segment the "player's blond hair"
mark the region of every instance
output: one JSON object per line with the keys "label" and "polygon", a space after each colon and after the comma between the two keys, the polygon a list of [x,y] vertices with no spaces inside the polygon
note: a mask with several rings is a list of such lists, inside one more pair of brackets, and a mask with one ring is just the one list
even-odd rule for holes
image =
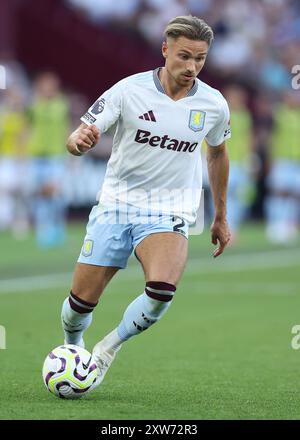
{"label": "player's blond hair", "polygon": [[191,15],[187,16],[179,16],[171,20],[168,24],[164,32],[164,38],[171,38],[176,39],[182,36],[192,40],[197,40],[206,41],[209,47],[210,46],[214,38],[213,30],[211,28],[204,20],[194,16]]}

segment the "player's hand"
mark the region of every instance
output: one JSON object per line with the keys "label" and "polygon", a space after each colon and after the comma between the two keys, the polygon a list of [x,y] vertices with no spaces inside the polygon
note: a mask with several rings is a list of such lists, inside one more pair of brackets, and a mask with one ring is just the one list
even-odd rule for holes
{"label": "player's hand", "polygon": [[100,132],[98,128],[94,125],[88,126],[85,124],[81,124],[78,129],[73,132],[69,138],[67,145],[68,150],[75,155],[81,155],[85,153],[95,146],[98,142],[100,138]]}
{"label": "player's hand", "polygon": [[211,241],[214,245],[218,245],[217,249],[213,252],[213,257],[215,258],[222,254],[227,244],[229,243],[231,236],[230,230],[227,222],[226,219],[215,219],[210,229],[211,231]]}

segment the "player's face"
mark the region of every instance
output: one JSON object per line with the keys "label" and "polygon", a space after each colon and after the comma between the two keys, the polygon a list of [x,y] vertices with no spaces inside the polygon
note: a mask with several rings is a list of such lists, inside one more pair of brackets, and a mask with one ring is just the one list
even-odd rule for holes
{"label": "player's face", "polygon": [[208,44],[204,41],[196,41],[188,39],[184,37],[180,37],[177,39],[170,38],[165,42],[163,42],[162,51],[163,55],[166,60],[165,66],[168,72],[178,85],[184,87],[191,85],[203,67],[205,62],[208,51]]}

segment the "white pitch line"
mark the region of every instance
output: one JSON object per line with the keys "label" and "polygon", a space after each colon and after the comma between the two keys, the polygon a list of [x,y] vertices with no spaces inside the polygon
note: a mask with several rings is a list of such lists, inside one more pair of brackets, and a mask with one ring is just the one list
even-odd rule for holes
{"label": "white pitch line", "polygon": [[231,272],[236,272],[254,270],[262,270],[271,268],[296,267],[300,267],[300,250],[296,249],[286,251],[267,252],[248,254],[241,254],[225,256],[215,260],[211,259],[208,265],[202,266],[200,259],[191,259],[187,265],[187,269],[191,269],[193,272],[198,266],[198,270],[202,273],[210,273]]}
{"label": "white pitch line", "polygon": [[189,281],[189,293],[196,294],[219,294],[225,291],[231,294],[246,294],[253,295],[257,294],[261,295],[292,296],[297,296],[299,290],[296,282],[283,283],[269,282],[239,282],[233,281],[227,286],[222,280],[216,281],[215,280],[209,281],[198,281]]}
{"label": "white pitch line", "polygon": [[15,292],[22,292],[30,290],[44,290],[50,288],[60,287],[65,285],[70,284],[72,277],[72,273],[52,273],[54,274],[32,276],[19,278],[9,279],[0,281],[0,294]]}
{"label": "white pitch line", "polygon": [[[207,274],[215,273],[238,272],[256,270],[263,270],[273,268],[296,267],[300,267],[300,250],[296,249],[264,252],[249,254],[225,255],[218,259],[209,259],[193,258],[188,261],[186,269],[186,275]],[[72,273],[54,273],[52,274],[31,276],[14,278],[0,281],[0,294],[15,292],[22,292],[42,290],[70,285],[72,277]],[[130,266],[124,271],[120,271],[118,278],[112,281],[139,280],[143,274],[140,266]]]}

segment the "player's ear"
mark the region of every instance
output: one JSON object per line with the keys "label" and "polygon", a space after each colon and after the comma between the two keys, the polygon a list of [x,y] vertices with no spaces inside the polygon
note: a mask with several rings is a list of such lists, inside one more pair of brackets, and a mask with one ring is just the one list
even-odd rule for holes
{"label": "player's ear", "polygon": [[165,41],[163,41],[162,46],[162,54],[164,58],[167,58],[168,46],[167,42]]}

